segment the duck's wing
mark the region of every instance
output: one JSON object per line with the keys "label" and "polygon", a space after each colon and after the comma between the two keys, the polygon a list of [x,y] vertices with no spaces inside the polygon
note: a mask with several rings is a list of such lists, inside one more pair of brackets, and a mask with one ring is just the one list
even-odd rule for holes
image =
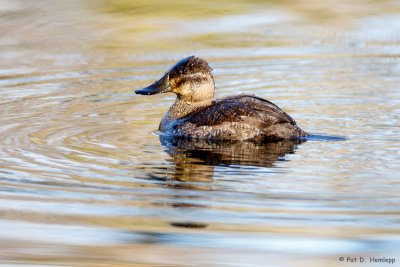
{"label": "duck's wing", "polygon": [[225,122],[240,122],[252,124],[261,128],[267,128],[275,124],[290,124],[295,126],[296,122],[286,113],[277,106],[271,102],[255,96],[247,95],[240,95],[224,98],[216,101],[211,105],[197,112],[190,114],[186,117],[186,121],[197,126],[212,126],[222,124]]}

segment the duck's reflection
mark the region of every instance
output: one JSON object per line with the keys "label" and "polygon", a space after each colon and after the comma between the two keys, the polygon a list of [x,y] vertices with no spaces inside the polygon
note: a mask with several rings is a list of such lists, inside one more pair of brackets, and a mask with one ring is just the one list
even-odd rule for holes
{"label": "duck's reflection", "polygon": [[[294,153],[296,147],[303,141],[292,141],[288,140],[270,143],[260,144],[249,142],[208,141],[204,140],[195,142],[183,139],[160,136],[161,143],[173,161],[172,168],[165,174],[163,186],[175,189],[184,189],[200,191],[210,191],[214,189],[215,183],[213,183],[214,171],[215,166],[250,166],[271,167],[278,160],[282,160],[286,154]],[[163,206],[167,205],[173,208],[192,210],[204,209],[209,208],[208,202],[210,197],[208,194],[182,194],[184,191],[175,191],[176,195],[171,195],[163,202]],[[170,225],[174,227],[197,228],[204,228],[208,227],[208,223],[196,218],[197,219],[181,220],[177,219],[170,222]],[[248,174],[239,169],[238,174]]]}
{"label": "duck's reflection", "polygon": [[183,139],[170,137],[160,136],[161,143],[174,162],[175,168],[172,179],[176,181],[209,182],[213,181],[214,169],[215,166],[241,165],[250,166],[271,167],[278,160],[282,159],[287,154],[294,153],[297,145],[304,141],[296,140],[285,140],[270,143],[260,144],[249,142],[210,141],[206,140],[202,140],[195,142]]}

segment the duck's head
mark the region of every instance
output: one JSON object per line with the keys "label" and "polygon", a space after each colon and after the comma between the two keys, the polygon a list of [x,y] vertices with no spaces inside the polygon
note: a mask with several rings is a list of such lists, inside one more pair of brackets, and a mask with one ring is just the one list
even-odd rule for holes
{"label": "duck's head", "polygon": [[214,94],[214,80],[211,73],[212,69],[205,60],[194,56],[189,57],[181,60],[177,63],[169,70],[157,81],[145,88],[134,91],[136,94],[149,95],[171,92],[176,93],[178,98],[191,103],[208,101],[212,101]]}

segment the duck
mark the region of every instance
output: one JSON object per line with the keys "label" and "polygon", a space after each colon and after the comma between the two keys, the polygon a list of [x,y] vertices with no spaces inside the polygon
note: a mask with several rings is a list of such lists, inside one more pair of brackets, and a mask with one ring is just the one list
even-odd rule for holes
{"label": "duck", "polygon": [[250,141],[258,143],[273,142],[287,139],[292,140],[305,139],[309,134],[296,125],[296,121],[275,104],[258,96],[247,94],[236,95],[214,100],[215,84],[212,69],[205,60],[195,56],[190,56],[179,61],[173,66],[159,79],[149,86],[135,91],[136,94],[145,95],[152,95],[162,93],[175,93],[177,97],[174,103],[162,118],[158,130],[162,135],[189,140],[205,140]]}

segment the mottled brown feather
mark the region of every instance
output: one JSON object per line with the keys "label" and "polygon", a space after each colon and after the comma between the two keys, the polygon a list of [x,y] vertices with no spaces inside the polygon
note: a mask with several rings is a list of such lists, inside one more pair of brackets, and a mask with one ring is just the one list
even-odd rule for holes
{"label": "mottled brown feather", "polygon": [[255,96],[245,95],[238,95],[217,100],[207,107],[195,111],[183,118],[181,122],[175,126],[174,135],[189,138],[201,139],[205,138],[218,139],[230,139],[261,141],[272,141],[284,139],[297,139],[301,137],[307,136],[307,134],[299,128],[291,117],[277,106],[269,101]]}

